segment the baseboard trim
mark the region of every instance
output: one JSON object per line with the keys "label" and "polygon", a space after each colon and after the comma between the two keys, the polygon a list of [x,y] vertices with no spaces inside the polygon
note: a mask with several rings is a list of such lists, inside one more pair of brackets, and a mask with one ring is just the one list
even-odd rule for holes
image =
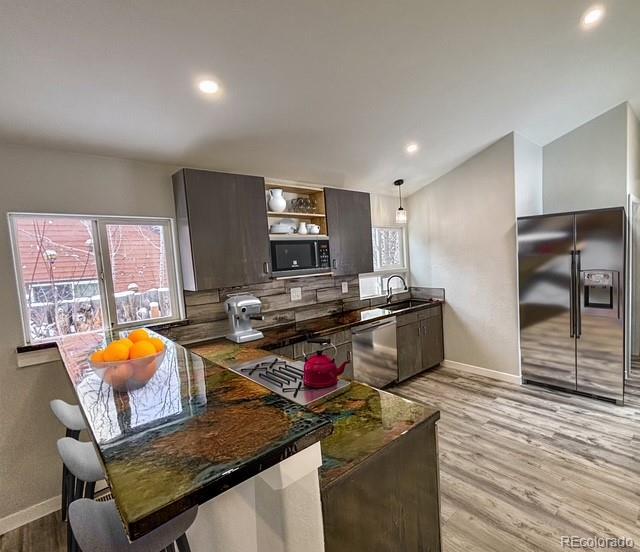
{"label": "baseboard trim", "polygon": [[521,384],[521,377],[518,375],[509,374],[492,370],[478,366],[472,365],[451,360],[445,359],[441,364],[446,367],[456,369],[461,371],[483,376],[498,380]]}
{"label": "baseboard trim", "polygon": [[0,535],[2,535],[56,511],[60,509],[61,499],[59,495],[39,503],[0,519]]}

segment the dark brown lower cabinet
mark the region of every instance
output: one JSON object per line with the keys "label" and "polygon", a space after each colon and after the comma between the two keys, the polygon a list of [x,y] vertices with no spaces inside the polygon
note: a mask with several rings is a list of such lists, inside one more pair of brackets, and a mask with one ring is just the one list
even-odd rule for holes
{"label": "dark brown lower cabinet", "polygon": [[398,377],[398,381],[403,381],[425,370],[440,364],[444,358],[443,339],[443,325],[441,305],[437,305],[397,317]]}
{"label": "dark brown lower cabinet", "polygon": [[422,364],[424,370],[435,366],[441,363],[444,358],[443,343],[443,323],[441,314],[420,320],[420,326],[422,350]]}
{"label": "dark brown lower cabinet", "polygon": [[425,422],[394,441],[327,486],[321,485],[321,492],[326,552],[374,552],[437,552],[441,550],[438,458],[436,429],[436,422]]}
{"label": "dark brown lower cabinet", "polygon": [[402,381],[409,378],[423,370],[422,354],[423,346],[421,336],[421,325],[418,321],[401,326],[397,326],[397,339],[398,371],[398,381]]}

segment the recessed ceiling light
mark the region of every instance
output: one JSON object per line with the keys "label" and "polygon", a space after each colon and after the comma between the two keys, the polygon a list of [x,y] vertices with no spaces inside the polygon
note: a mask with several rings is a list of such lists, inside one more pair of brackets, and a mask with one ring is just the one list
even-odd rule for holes
{"label": "recessed ceiling light", "polygon": [[213,94],[219,91],[219,87],[218,83],[212,80],[202,80],[198,83],[198,87],[201,92],[208,94]]}
{"label": "recessed ceiling light", "polygon": [[583,15],[581,19],[581,24],[584,29],[589,29],[594,27],[601,21],[604,16],[605,12],[605,8],[601,5],[597,5],[589,8]]}
{"label": "recessed ceiling light", "polygon": [[414,143],[411,143],[407,145],[406,148],[407,153],[412,154],[418,151],[419,148],[418,144]]}

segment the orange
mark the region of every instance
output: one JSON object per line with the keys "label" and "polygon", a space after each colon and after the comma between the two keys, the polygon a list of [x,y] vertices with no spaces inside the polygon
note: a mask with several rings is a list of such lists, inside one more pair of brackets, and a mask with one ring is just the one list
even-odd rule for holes
{"label": "orange", "polygon": [[161,339],[152,337],[147,340],[155,347],[156,352],[161,352],[165,347],[164,343]]}
{"label": "orange", "polygon": [[135,342],[130,351],[130,359],[136,359],[145,357],[155,355],[157,351],[152,343],[148,340],[142,340]]}
{"label": "orange", "polygon": [[125,345],[130,349],[133,346],[134,342],[127,338],[122,338],[116,341]]}
{"label": "orange", "polygon": [[108,345],[104,352],[104,361],[109,362],[128,360],[129,356],[129,347],[125,344],[115,341]]}
{"label": "orange", "polygon": [[135,343],[141,340],[146,340],[150,337],[146,330],[142,329],[137,329],[128,334],[128,339],[134,343]]}
{"label": "orange", "polygon": [[111,368],[108,368],[104,378],[106,382],[116,387],[121,387],[125,386],[128,380],[132,377],[133,373],[133,367],[127,363],[123,363]]}
{"label": "orange", "polygon": [[93,363],[101,363],[105,361],[104,356],[104,351],[102,350],[98,350],[93,353],[90,358]]}

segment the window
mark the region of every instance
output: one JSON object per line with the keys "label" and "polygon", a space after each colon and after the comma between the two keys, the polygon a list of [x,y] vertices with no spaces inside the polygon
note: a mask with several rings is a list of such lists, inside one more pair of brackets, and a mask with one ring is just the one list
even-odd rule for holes
{"label": "window", "polygon": [[[400,274],[407,280],[408,272],[406,261],[405,234],[405,227],[372,227],[374,273],[360,276],[360,292],[361,298],[379,296],[387,293],[387,281],[389,276],[393,274]],[[391,283],[392,289],[400,289],[404,286],[399,279],[394,279]]]}
{"label": "window", "polygon": [[25,339],[27,343],[47,341],[59,336],[102,329],[106,327],[123,328],[150,321],[161,322],[180,318],[183,309],[178,287],[173,242],[173,228],[170,219],[95,217],[60,215],[9,214]]}
{"label": "window", "polygon": [[394,227],[386,228],[374,227],[372,230],[374,258],[374,272],[389,270],[405,270],[404,239],[404,229]]}

